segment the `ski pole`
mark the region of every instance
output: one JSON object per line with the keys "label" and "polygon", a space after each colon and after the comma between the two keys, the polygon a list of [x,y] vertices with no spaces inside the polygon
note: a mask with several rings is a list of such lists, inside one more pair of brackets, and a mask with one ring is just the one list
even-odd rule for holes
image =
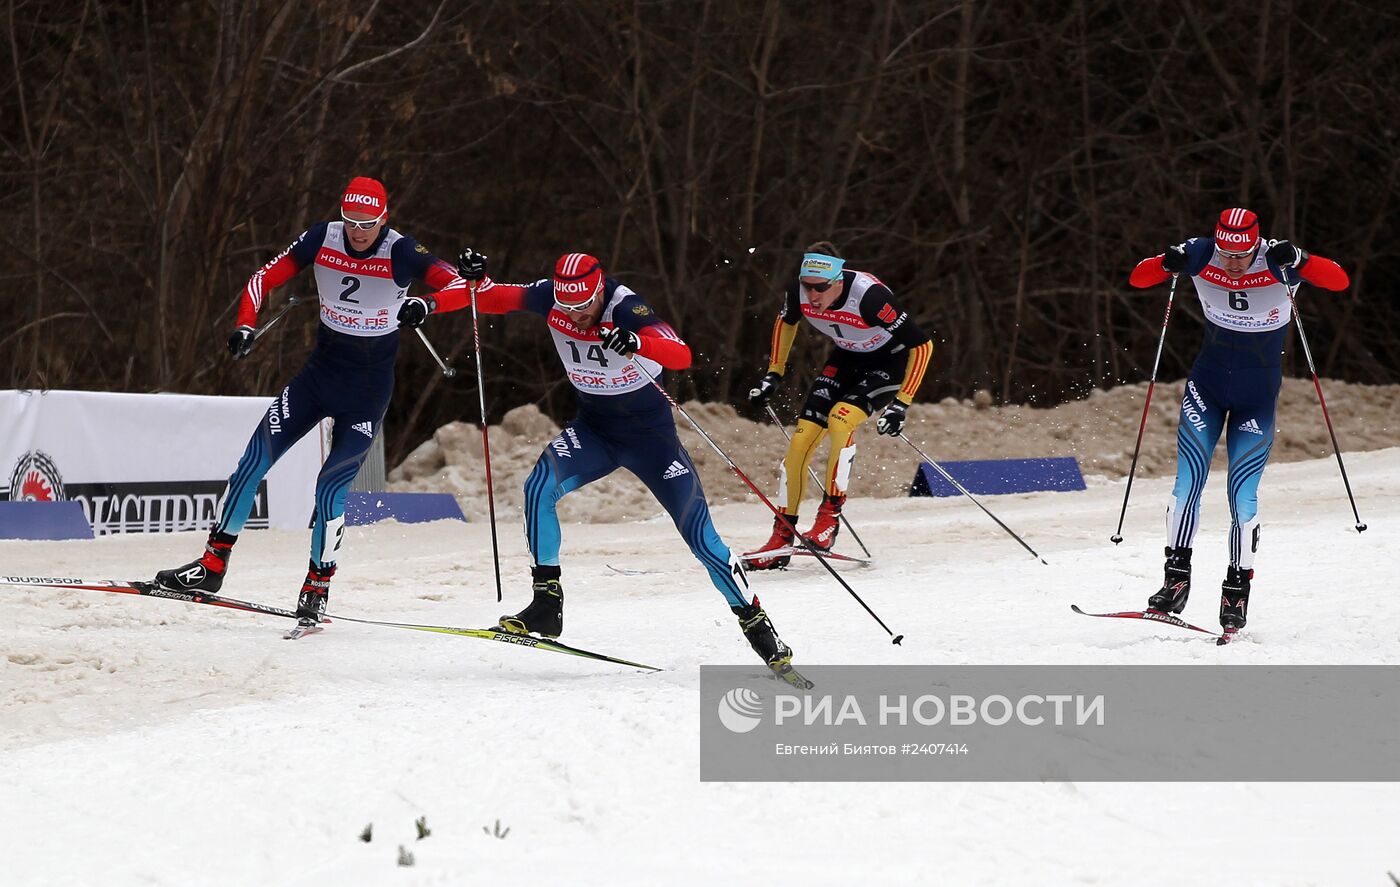
{"label": "ski pole", "polygon": [[[839,514],[838,518],[858,544],[868,558],[872,555],[844,514]],[[765,404],[768,415],[783,434],[786,440],[790,442],[791,438],[783,424],[770,404]],[[807,470],[812,480],[819,487],[824,486],[813,469],[808,463]]]}
{"label": "ski pole", "polygon": [[737,477],[780,519],[784,521],[793,533],[794,540],[811,553],[834,578],[892,638],[892,644],[900,645],[905,635],[895,635],[892,631],[830,564],[821,551],[801,536],[793,522],[767,498],[764,494],[639,361],[633,360],[634,364],[640,371],[679,413],[683,416],[702,438],[720,457]]}
{"label": "ski pole", "polygon": [[940,465],[929,457],[905,435],[901,432],[898,436],[916,452],[924,461],[930,465],[948,482],[975,504],[1032,555],[1040,560],[1044,564],[1049,564],[1017,534],[998,518],[949,473]]}
{"label": "ski pole", "polygon": [[1321,408],[1355,520],[1355,528],[1358,532],[1364,532],[1368,526],[1361,521],[1337,440],[1320,384],[1319,378],[1303,327],[1300,313],[1294,297],[1299,284],[1289,287],[1285,284],[1302,346],[1312,377]]}
{"label": "ski pole", "polygon": [[440,369],[444,377],[451,378],[456,375],[456,369],[447,365],[439,355],[430,342],[421,327],[414,327],[415,331]]}
{"label": "ski pole", "polygon": [[476,367],[483,445],[493,559],[493,564],[498,603],[503,599],[493,487],[489,443],[489,434],[486,407],[484,396],[484,371],[482,363],[478,311],[476,301],[477,282],[471,281],[469,285],[471,301],[474,349]]}
{"label": "ski pole", "polygon": [[1111,537],[1113,544],[1120,544],[1123,540],[1121,533],[1126,513],[1128,501],[1136,470],[1145,429],[1145,425],[1159,368],[1179,274],[1173,274],[1161,332],[1155,358],[1134,451],[1117,529]]}
{"label": "ski pole", "polygon": [[297,296],[292,296],[276,315],[275,315],[262,327],[253,333],[253,341],[256,341],[273,328],[292,307],[303,302],[308,301],[308,299]]}

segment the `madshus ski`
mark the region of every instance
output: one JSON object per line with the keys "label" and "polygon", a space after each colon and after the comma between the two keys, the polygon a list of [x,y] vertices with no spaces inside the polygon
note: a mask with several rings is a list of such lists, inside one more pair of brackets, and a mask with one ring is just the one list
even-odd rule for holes
{"label": "madshus ski", "polygon": [[1191,624],[1174,615],[1153,610],[1129,611],[1106,613],[1093,613],[1082,610],[1075,604],[1071,604],[1071,609],[1078,614],[1091,617],[1104,618],[1136,619],[1156,622],[1194,631],[1208,635],[1216,639],[1217,645],[1226,645],[1238,632],[1228,631],[1221,633]]}
{"label": "madshus ski", "polygon": [[[293,619],[298,618],[295,611],[224,597],[203,592],[172,590],[144,581],[96,580],[44,577],[24,577],[2,576],[0,584],[7,585],[86,590],[164,598],[191,603],[209,605]],[[323,623],[338,621],[476,638],[558,653],[652,671],[661,671],[659,668],[570,646],[557,641],[526,635],[517,635],[495,629],[482,629],[400,623],[328,614],[321,619]]]}

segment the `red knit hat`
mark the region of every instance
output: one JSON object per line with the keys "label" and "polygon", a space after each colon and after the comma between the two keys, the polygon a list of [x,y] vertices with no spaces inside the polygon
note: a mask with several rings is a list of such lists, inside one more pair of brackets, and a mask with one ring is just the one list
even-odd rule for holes
{"label": "red knit hat", "polygon": [[382,183],[375,179],[366,177],[355,177],[350,181],[341,200],[341,213],[356,212],[376,217],[387,215],[387,192]]}
{"label": "red knit hat", "polygon": [[553,277],[554,298],[557,305],[574,310],[579,310],[589,305],[602,291],[604,280],[603,270],[598,259],[590,255],[581,253],[572,253],[561,256],[557,261]]}
{"label": "red knit hat", "polygon": [[1215,242],[1218,249],[1225,252],[1239,253],[1253,250],[1259,243],[1259,229],[1258,218],[1254,212],[1241,208],[1231,208],[1222,212],[1215,231]]}

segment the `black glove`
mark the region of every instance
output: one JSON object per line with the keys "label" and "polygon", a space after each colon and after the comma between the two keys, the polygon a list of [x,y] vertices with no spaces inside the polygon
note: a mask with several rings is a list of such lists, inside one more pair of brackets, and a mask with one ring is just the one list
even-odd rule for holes
{"label": "black glove", "polygon": [[1307,253],[1286,240],[1279,240],[1271,243],[1266,252],[1266,258],[1280,268],[1298,268],[1307,260]]}
{"label": "black glove", "polygon": [[488,257],[468,247],[460,252],[457,259],[457,268],[459,276],[468,281],[480,281],[486,276],[486,265]]}
{"label": "black glove", "polygon": [[906,420],[908,406],[901,401],[895,400],[887,406],[877,421],[877,432],[884,435],[897,436],[901,434],[903,426]]}
{"label": "black glove", "polygon": [[227,341],[229,350],[235,360],[243,359],[251,350],[255,339],[255,330],[249,326],[239,326],[229,337]]}
{"label": "black glove", "polygon": [[782,376],[775,372],[768,372],[755,387],[750,390],[748,397],[751,404],[755,406],[766,406],[773,393],[777,390],[782,381]]}
{"label": "black glove", "polygon": [[628,357],[640,350],[641,344],[640,338],[637,333],[617,326],[613,327],[605,332],[601,338],[602,347],[613,351],[623,356]]}
{"label": "black glove", "polygon": [[1162,269],[1170,273],[1178,274],[1186,270],[1188,263],[1188,258],[1185,248],[1185,244],[1177,244],[1166,249],[1162,258]]}
{"label": "black glove", "polygon": [[402,304],[397,314],[397,319],[401,328],[417,328],[426,320],[427,316],[436,310],[436,302],[430,297],[422,297],[415,296],[407,298]]}

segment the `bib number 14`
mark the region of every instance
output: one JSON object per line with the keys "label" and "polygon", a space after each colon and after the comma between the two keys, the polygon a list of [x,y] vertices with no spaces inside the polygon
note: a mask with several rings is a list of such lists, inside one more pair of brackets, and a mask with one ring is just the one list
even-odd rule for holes
{"label": "bib number 14", "polygon": [[604,350],[600,344],[596,343],[590,344],[582,356],[576,342],[572,340],[567,341],[573,362],[577,364],[582,363],[586,359],[597,364],[602,367],[607,367],[609,364]]}

